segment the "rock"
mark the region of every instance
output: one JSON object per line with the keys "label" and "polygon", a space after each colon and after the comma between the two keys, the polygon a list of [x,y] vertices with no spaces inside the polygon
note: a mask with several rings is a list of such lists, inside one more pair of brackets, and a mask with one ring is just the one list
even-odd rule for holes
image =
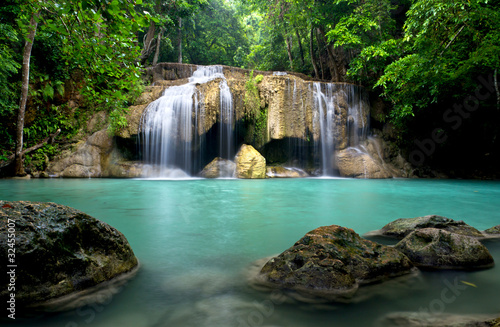
{"label": "rock", "polygon": [[411,312],[394,312],[384,316],[377,321],[375,325],[377,327],[456,327],[490,327],[497,326],[500,322],[500,318],[492,319],[492,317],[481,315],[461,315],[441,313]]}
{"label": "rock", "polygon": [[417,229],[428,228],[435,228],[448,231],[454,233],[474,237],[481,238],[484,236],[481,232],[462,221],[456,221],[446,217],[435,215],[427,215],[427,216],[412,218],[400,218],[386,225],[379,230],[367,233],[366,236],[372,236],[377,235],[391,237],[399,239],[402,239],[409,234]]}
{"label": "rock", "polygon": [[414,265],[425,268],[434,269],[462,269],[469,270],[489,268],[495,264],[493,258],[486,247],[475,238],[434,228],[425,228],[419,229],[411,233],[398,243],[395,248],[402,252],[411,260]]}
{"label": "rock", "polygon": [[56,177],[72,177],[77,178],[81,177],[86,178],[102,177],[104,171],[107,167],[107,160],[113,149],[113,139],[108,133],[106,128],[91,135],[84,141],[80,142],[75,146],[75,150],[68,153],[64,153],[54,161],[50,163],[47,169],[47,173],[51,176]]}
{"label": "rock", "polygon": [[483,235],[484,235],[488,238],[500,238],[500,225],[498,225],[483,231]]}
{"label": "rock", "polygon": [[[12,227],[15,231],[15,267],[16,306],[19,308],[38,305],[85,290],[134,270],[138,266],[138,262],[126,238],[114,228],[80,211],[66,206],[50,203],[21,201],[15,202],[0,201],[0,229],[6,231]],[[0,237],[0,261],[8,262],[7,254],[9,248],[8,233],[1,232]],[[8,294],[7,279],[3,279],[0,294],[4,299]]]}
{"label": "rock", "polygon": [[336,162],[339,172],[342,177],[363,178],[390,178],[393,176],[388,172],[372,157],[367,153],[363,152],[357,148],[351,147],[344,150],[338,151],[336,155]]}
{"label": "rock", "polygon": [[236,164],[229,160],[218,157],[211,162],[200,172],[200,176],[206,178],[219,178],[223,177],[230,178],[235,176]]}
{"label": "rock", "polygon": [[266,170],[266,176],[269,178],[298,178],[309,177],[309,175],[304,171],[300,169],[296,168],[291,168],[276,166],[272,166],[274,167],[267,167]]}
{"label": "rock", "polygon": [[266,161],[264,157],[254,148],[250,145],[243,144],[240,148],[235,158],[236,168],[236,177],[244,179],[262,179],[266,177]]}
{"label": "rock", "polygon": [[305,295],[317,297],[328,300],[347,302],[356,292],[360,285],[384,281],[393,277],[409,274],[412,270],[413,266],[409,259],[394,248],[382,245],[363,239],[351,229],[335,225],[318,228],[309,232],[291,247],[265,264],[255,282],[264,286],[293,290]]}

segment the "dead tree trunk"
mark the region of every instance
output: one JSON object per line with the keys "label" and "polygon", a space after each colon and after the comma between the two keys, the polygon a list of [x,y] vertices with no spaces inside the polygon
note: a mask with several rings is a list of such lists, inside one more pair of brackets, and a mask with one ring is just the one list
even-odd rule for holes
{"label": "dead tree trunk", "polygon": [[30,58],[33,44],[36,33],[38,23],[37,21],[39,17],[39,12],[37,12],[32,15],[30,22],[29,33],[24,45],[22,71],[22,86],[17,122],[16,137],[15,160],[14,171],[15,175],[21,176],[26,174],[24,170],[22,148],[23,150],[23,138],[24,120],[29,87]]}

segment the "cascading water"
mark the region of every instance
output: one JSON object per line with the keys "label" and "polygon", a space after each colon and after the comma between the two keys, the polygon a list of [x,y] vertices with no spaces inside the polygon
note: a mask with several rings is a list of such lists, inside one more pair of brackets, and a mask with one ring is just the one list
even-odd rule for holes
{"label": "cascading water", "polygon": [[314,91],[314,103],[317,110],[317,115],[319,124],[320,132],[321,160],[321,167],[322,175],[326,176],[330,176],[334,175],[334,157],[336,141],[335,135],[336,123],[336,119],[335,110],[336,100],[334,96],[333,87],[334,84],[324,84],[317,82],[313,83]]}
{"label": "cascading water", "polygon": [[[315,144],[315,148],[316,156],[320,156],[320,163],[321,175],[326,176],[336,176],[335,152],[342,141],[338,139],[341,134],[339,129],[346,128],[347,142],[347,146],[354,147],[358,145],[367,138],[368,130],[369,113],[364,105],[367,101],[366,96],[357,86],[348,84],[340,84],[315,82],[313,85],[314,113],[313,124],[315,124],[314,129],[319,130],[319,144]],[[347,107],[346,121],[342,119],[342,111],[339,104],[344,100]]]}
{"label": "cascading water", "polygon": [[234,155],[234,112],[232,96],[223,72],[223,66],[200,66],[193,73],[187,84],[179,86],[173,86],[166,89],[161,97],[149,105],[144,111],[140,125],[142,153],[144,162],[152,167],[151,171],[147,172],[148,177],[163,177],[167,178],[186,177],[201,170],[203,150],[205,140],[203,135],[199,135],[197,128],[204,115],[203,108],[200,104],[200,95],[195,84],[203,84],[220,77],[220,107],[219,156],[227,159]]}

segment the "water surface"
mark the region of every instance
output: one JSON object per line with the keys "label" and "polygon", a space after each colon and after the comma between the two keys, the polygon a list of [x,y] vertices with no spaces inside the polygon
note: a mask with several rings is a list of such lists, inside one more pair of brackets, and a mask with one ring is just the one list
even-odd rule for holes
{"label": "water surface", "polygon": [[[376,229],[397,218],[437,214],[464,221],[481,230],[500,224],[500,182],[396,179],[390,180],[315,179],[247,180],[181,180],[55,179],[54,180],[0,181],[0,200],[52,201],[79,209],[117,228],[127,237],[142,265],[137,277],[103,298],[99,303],[61,314],[49,315],[29,320],[16,321],[16,326],[58,326],[65,327],[88,326],[154,327],[167,326],[286,326],[293,327],[316,326],[372,326],[374,321],[384,314],[395,311],[422,311],[473,314],[499,314],[500,272],[499,267],[476,272],[424,272],[417,281],[404,287],[387,286],[387,291],[361,303],[344,305],[336,304],[319,306],[301,303],[283,303],[272,294],[258,292],[248,287],[245,277],[251,263],[258,259],[282,252],[309,231],[320,226],[336,224],[352,228],[360,234]],[[490,241],[487,245],[496,261],[500,263],[500,242]],[[444,290],[455,283],[462,285],[454,294]],[[463,280],[478,287],[464,286]],[[448,297],[443,302],[442,293],[447,292]]]}

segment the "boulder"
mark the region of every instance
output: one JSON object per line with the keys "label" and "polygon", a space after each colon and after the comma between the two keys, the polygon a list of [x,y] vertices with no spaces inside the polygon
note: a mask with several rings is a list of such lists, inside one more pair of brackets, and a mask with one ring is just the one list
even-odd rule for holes
{"label": "boulder", "polygon": [[298,168],[290,168],[278,166],[269,167],[269,165],[266,169],[266,176],[269,178],[298,178],[309,177],[309,175],[304,171]]}
{"label": "boulder", "polygon": [[[15,202],[0,201],[0,229],[5,232],[0,233],[0,261],[17,265],[15,269],[16,306],[19,308],[42,305],[93,287],[104,282],[120,277],[127,273],[132,273],[139,264],[125,236],[114,228],[80,211],[66,206],[50,203],[21,201]],[[2,298],[8,296],[8,281],[4,279],[0,291]],[[15,261],[8,261],[9,244],[15,244]],[[10,242],[9,234],[15,234],[15,243]]]}
{"label": "boulder", "polygon": [[290,248],[267,262],[261,270],[255,282],[263,286],[285,289],[296,291],[306,296],[316,297],[332,301],[349,302],[361,285],[379,282],[398,276],[408,274],[412,271],[413,265],[405,255],[393,248],[363,239],[351,229],[335,225],[318,228],[309,232]]}
{"label": "boulder", "polygon": [[495,264],[493,258],[486,247],[475,238],[434,228],[425,228],[419,229],[411,233],[398,243],[395,248],[402,252],[411,260],[414,265],[425,268],[434,269],[462,269],[469,270],[489,268]]}
{"label": "boulder", "polygon": [[232,161],[218,157],[211,162],[200,172],[200,176],[206,178],[230,178],[235,176],[236,164]]}
{"label": "boulder", "polygon": [[382,164],[376,161],[373,157],[357,148],[350,147],[344,150],[338,151],[336,154],[336,162],[339,172],[342,177],[363,178],[371,178],[375,179],[386,178],[392,178],[392,174],[385,169]]}
{"label": "boulder", "polygon": [[489,316],[481,315],[464,315],[441,313],[411,312],[394,312],[385,315],[379,319],[375,324],[376,327],[458,327],[492,327],[500,325],[500,318],[495,319]]}
{"label": "boulder", "polygon": [[256,150],[251,145],[247,145],[243,144],[240,148],[235,158],[236,168],[236,177],[244,179],[262,179],[266,177],[266,161],[264,157]]}
{"label": "boulder", "polygon": [[448,231],[457,234],[480,238],[484,236],[481,232],[462,221],[456,221],[446,217],[435,215],[427,215],[427,216],[411,218],[400,218],[386,225],[379,230],[367,233],[366,235],[371,236],[377,235],[391,237],[393,238],[402,239],[409,234],[417,229],[430,228],[435,228]]}
{"label": "boulder", "polygon": [[62,154],[54,161],[50,163],[47,169],[48,174],[54,177],[90,178],[101,177],[106,167],[109,156],[113,149],[113,139],[108,133],[106,128],[91,135],[87,139],[76,144],[75,149],[71,152]]}

